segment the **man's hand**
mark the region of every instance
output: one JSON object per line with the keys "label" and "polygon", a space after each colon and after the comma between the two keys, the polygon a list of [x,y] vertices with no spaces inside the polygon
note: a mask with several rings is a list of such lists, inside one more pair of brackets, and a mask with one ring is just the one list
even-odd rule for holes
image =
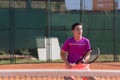
{"label": "man's hand", "polygon": [[73,64],[67,63],[65,64],[68,69],[72,68]]}

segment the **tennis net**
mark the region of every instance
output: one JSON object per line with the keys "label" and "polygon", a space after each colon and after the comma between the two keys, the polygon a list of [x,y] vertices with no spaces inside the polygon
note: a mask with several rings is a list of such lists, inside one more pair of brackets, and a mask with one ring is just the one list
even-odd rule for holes
{"label": "tennis net", "polygon": [[[74,78],[74,80],[120,80],[120,70],[93,70],[89,71],[83,70],[74,70],[58,69],[19,69],[17,70],[13,69],[9,70],[11,69],[7,70],[0,70],[0,80],[73,80],[69,78]],[[93,78],[95,79],[92,79]]]}

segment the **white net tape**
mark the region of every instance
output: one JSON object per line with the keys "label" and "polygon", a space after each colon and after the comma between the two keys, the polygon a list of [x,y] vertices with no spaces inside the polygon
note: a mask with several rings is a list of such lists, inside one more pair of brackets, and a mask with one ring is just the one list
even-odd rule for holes
{"label": "white net tape", "polygon": [[[61,69],[21,69],[17,70],[13,69],[11,70],[0,70],[0,80],[52,80],[55,78],[55,80],[59,80],[58,79],[60,76],[60,80],[64,80],[65,79],[61,79],[65,76],[71,76],[80,77],[78,78],[85,76],[85,77],[89,77],[93,76],[98,78],[100,78],[95,80],[101,80],[101,78],[104,78],[104,80],[120,80],[120,70],[89,70],[91,71],[83,70],[77,70]],[[47,77],[48,78],[49,76],[49,79],[43,79],[43,77]],[[15,77],[18,77],[19,75],[20,77],[19,79]],[[25,78],[27,79],[24,79],[22,79],[22,77]],[[105,79],[105,78],[109,78],[110,79]],[[31,79],[28,79],[27,78],[28,77]],[[14,79],[10,79],[11,78],[15,78]],[[8,78],[9,78],[9,79],[5,79]],[[37,79],[32,79],[35,78]],[[77,80],[76,78],[75,80]],[[51,79],[50,78],[51,76]]]}

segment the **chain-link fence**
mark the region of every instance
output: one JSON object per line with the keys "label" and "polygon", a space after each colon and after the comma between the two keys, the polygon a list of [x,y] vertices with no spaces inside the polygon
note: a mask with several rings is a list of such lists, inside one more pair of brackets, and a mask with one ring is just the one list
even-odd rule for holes
{"label": "chain-link fence", "polygon": [[[0,38],[1,57],[1,61],[5,60],[4,64],[5,63],[9,63],[38,62],[47,62],[45,61],[52,62],[61,62],[60,57],[56,57],[59,55],[59,49],[65,40],[67,38],[71,36],[72,36],[71,29],[71,25],[76,22],[82,22],[83,24],[84,33],[83,35],[88,38],[90,39],[92,48],[93,47],[99,47],[101,51],[101,55],[98,61],[120,61],[120,56],[119,52],[120,44],[119,42],[120,38],[118,34],[120,33],[119,21],[120,19],[120,9],[117,7],[116,9],[116,3],[118,7],[119,5],[120,7],[120,0],[110,0],[112,5],[113,6],[108,8],[104,7],[100,10],[98,9],[100,8],[94,8],[94,10],[91,9],[89,10],[86,8],[87,0],[77,0],[80,2],[79,7],[80,5],[80,9],[75,9],[69,10],[67,9],[67,5],[65,1],[70,1],[68,0],[0,0],[0,18],[1,16],[0,22],[1,20],[0,27],[0,34],[1,40]],[[57,44],[58,45],[58,49],[57,50],[55,49],[53,44]],[[93,1],[94,0],[89,0],[89,1]],[[73,6],[75,6],[74,3]]]}

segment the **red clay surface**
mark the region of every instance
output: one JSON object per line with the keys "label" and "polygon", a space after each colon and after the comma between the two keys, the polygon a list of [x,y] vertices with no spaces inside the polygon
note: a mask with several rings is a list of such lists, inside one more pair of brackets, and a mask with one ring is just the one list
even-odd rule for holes
{"label": "red clay surface", "polygon": [[[13,69],[64,69],[64,63],[35,63],[33,64],[14,64],[0,65],[0,70]],[[97,63],[92,63],[90,66],[91,69],[108,70],[120,70],[120,62],[95,62]],[[23,80],[24,78],[23,76],[23,79],[21,79],[21,77],[19,78],[20,77],[16,77],[15,79],[14,78],[13,76],[11,79],[5,77],[4,80],[17,80]],[[106,79],[105,77],[105,80],[119,80],[119,77],[118,79],[114,78],[110,79],[111,78]],[[26,80],[30,80],[34,79],[33,80],[36,80],[36,77],[35,79],[34,78],[30,79],[32,78],[30,77],[24,79]],[[49,78],[44,78],[44,80],[53,80],[53,76],[52,78],[47,79]],[[37,80],[40,79],[38,80],[43,80],[43,78],[38,78]],[[1,78],[0,76],[0,80],[3,80],[2,76]],[[74,79],[76,80],[80,80],[79,77],[78,79]],[[99,79],[98,77],[97,80],[101,80],[101,78]],[[64,79],[60,79],[58,80],[62,80]],[[55,78],[54,80],[56,80]]]}
{"label": "red clay surface", "polygon": [[[6,69],[64,69],[64,63],[36,63],[32,64],[9,64],[5,65],[7,64],[3,65],[0,65],[0,69],[3,69],[1,70]],[[91,69],[95,69],[106,70],[120,70],[120,62],[95,62],[97,63],[92,63],[90,66]]]}

